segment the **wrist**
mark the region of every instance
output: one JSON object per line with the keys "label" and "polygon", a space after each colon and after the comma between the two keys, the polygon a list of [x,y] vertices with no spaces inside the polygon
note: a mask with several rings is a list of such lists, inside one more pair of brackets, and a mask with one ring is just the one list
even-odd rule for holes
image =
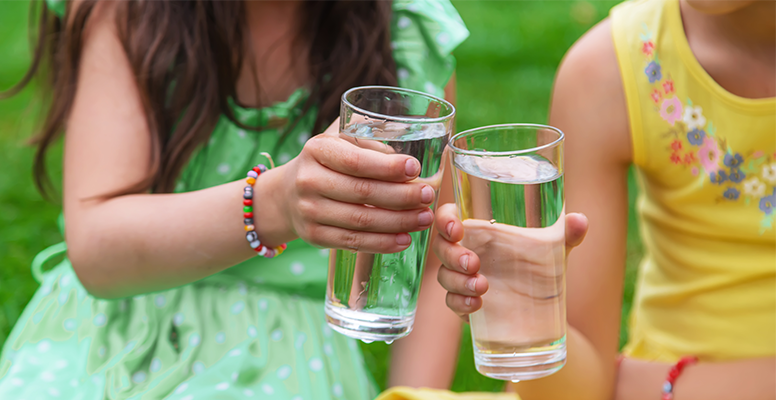
{"label": "wrist", "polygon": [[283,165],[266,171],[257,180],[254,186],[254,214],[255,230],[261,242],[273,247],[289,242],[297,238],[289,222],[285,208],[285,192],[288,188],[283,183]]}

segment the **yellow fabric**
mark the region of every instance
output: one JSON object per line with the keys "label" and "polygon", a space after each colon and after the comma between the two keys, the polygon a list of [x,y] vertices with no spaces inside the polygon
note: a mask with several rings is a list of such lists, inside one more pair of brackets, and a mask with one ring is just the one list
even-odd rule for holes
{"label": "yellow fabric", "polygon": [[445,391],[424,388],[418,389],[403,387],[397,387],[386,390],[374,400],[520,400],[517,394],[503,393],[456,393]]}
{"label": "yellow fabric", "polygon": [[611,11],[613,37],[628,105],[634,156],[641,192],[638,202],[638,213],[646,254],[641,266],[630,324],[630,339],[624,353],[637,358],[672,362],[682,355],[694,355],[709,361],[776,355],[776,234],[774,228],[776,193],[776,99],[746,99],[727,92],[706,73],[693,55],[684,33],[678,0],[640,0],[621,4]]}

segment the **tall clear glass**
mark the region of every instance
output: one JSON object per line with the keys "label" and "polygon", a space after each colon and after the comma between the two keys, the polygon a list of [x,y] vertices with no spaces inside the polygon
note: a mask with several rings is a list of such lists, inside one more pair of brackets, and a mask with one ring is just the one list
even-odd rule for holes
{"label": "tall clear glass", "polygon": [[[410,233],[413,242],[405,251],[392,254],[375,254],[332,249],[330,256],[325,310],[328,324],[335,330],[348,336],[365,341],[392,341],[409,334],[412,328],[432,227],[423,231]],[[437,196],[442,179],[445,151],[453,125],[455,108],[447,101],[421,92],[399,88],[373,86],[352,88],[342,96],[340,118],[340,135],[358,146],[378,152],[407,154],[417,158],[422,166],[417,180],[434,187]],[[436,206],[436,198],[432,207]]]}
{"label": "tall clear glass", "polygon": [[451,140],[453,158],[456,201],[464,229],[462,245],[477,254],[481,263],[480,273],[489,281],[489,290],[483,297],[483,307],[470,316],[476,368],[481,374],[497,379],[516,381],[541,378],[557,371],[566,363],[565,249],[565,213],[563,177],[563,132],[550,126],[527,124],[509,124],[477,128],[456,134]]}

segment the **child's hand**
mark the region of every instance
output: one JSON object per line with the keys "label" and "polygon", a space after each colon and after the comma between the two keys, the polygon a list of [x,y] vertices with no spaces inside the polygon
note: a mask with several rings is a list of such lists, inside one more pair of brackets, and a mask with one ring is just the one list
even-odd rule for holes
{"label": "child's hand", "polygon": [[[478,310],[482,305],[481,297],[488,289],[488,283],[486,278],[478,273],[480,266],[480,261],[477,255],[459,244],[464,236],[464,230],[462,222],[458,219],[455,204],[445,204],[438,209],[436,218],[437,236],[433,242],[433,249],[443,264],[438,273],[438,282],[448,291],[446,299],[447,306],[468,322],[468,315]],[[582,242],[588,229],[588,221],[585,215],[574,213],[566,215],[566,254]]]}
{"label": "child's hand", "polygon": [[414,182],[420,172],[420,163],[414,157],[398,154],[390,154],[380,149],[362,148],[369,143],[379,146],[379,142],[363,141],[357,145],[338,136],[339,120],[335,120],[325,133],[308,140],[301,154],[283,167],[282,211],[288,224],[295,234],[311,244],[328,248],[357,250],[372,253],[394,253],[407,249],[411,240],[407,233],[429,228],[433,221],[433,214],[429,207],[435,199],[435,188],[428,183]]}

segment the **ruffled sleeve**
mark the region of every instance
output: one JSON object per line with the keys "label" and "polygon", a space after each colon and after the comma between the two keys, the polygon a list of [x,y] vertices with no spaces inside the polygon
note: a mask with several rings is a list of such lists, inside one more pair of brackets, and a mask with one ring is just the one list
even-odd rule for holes
{"label": "ruffled sleeve", "polygon": [[450,53],[469,36],[469,32],[457,11],[448,0],[394,0],[393,4],[392,39],[393,53],[397,68],[399,86],[422,91],[437,96],[443,96],[445,87],[455,69],[455,57]]}

